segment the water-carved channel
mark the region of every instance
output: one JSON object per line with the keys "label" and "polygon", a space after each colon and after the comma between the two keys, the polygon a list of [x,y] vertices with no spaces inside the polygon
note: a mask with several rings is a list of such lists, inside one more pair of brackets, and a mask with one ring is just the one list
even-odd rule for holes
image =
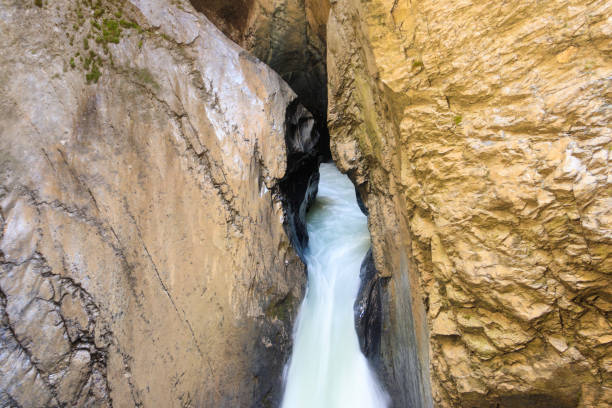
{"label": "water-carved channel", "polygon": [[360,286],[360,266],[370,246],[370,238],[367,226],[367,219],[358,206],[353,185],[347,176],[339,172],[333,163],[323,163],[320,167],[320,178],[317,197],[306,218],[309,240],[304,256],[308,269],[308,284],[305,297],[300,309],[295,329],[293,352],[285,374],[285,390],[281,408],[297,408],[306,407],[333,408],[337,407],[370,408],[388,406],[388,397],[377,381],[376,376],[361,351],[355,327],[353,306]]}

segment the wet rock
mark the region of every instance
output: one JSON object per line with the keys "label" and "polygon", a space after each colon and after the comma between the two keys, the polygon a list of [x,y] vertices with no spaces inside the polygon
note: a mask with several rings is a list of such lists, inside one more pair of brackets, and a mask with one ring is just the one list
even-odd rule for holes
{"label": "wet rock", "polygon": [[374,264],[371,249],[367,254],[361,266],[360,274],[361,284],[354,307],[356,328],[362,352],[369,358],[377,362],[380,355],[380,345],[382,330],[382,326],[381,281]]}

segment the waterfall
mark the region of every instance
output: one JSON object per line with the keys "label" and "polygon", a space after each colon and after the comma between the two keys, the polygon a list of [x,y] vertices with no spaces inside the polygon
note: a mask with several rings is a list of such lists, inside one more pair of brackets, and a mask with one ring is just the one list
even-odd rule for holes
{"label": "waterfall", "polygon": [[361,351],[354,324],[353,306],[360,286],[359,274],[361,263],[369,249],[370,241],[366,216],[359,210],[353,186],[348,177],[339,172],[334,164],[323,163],[320,168],[320,179],[317,199],[306,217],[309,242],[305,255],[308,271],[308,287],[295,325],[293,352],[285,373],[285,389],[281,408],[346,408],[383,408],[388,406],[390,400],[378,383],[375,375]]}

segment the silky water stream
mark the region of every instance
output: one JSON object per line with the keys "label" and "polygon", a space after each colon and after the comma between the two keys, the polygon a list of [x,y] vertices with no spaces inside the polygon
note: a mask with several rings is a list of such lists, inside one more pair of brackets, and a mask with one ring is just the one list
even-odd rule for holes
{"label": "silky water stream", "polygon": [[359,210],[354,188],[349,178],[338,171],[334,164],[325,163],[320,166],[320,179],[317,199],[307,215],[309,242],[305,255],[308,271],[308,282],[305,298],[300,308],[295,328],[293,352],[285,373],[285,389],[281,408],[386,408],[389,404],[389,399],[377,380],[360,348],[355,328],[353,307],[360,285],[360,266],[369,248],[370,240],[366,216]]}

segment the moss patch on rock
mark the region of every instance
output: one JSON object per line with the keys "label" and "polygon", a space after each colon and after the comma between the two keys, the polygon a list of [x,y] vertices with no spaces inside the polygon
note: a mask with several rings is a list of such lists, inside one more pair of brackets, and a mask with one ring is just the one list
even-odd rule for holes
{"label": "moss patch on rock", "polygon": [[[75,2],[67,16],[76,22],[71,26],[72,31],[67,33],[67,37],[71,46],[75,44],[80,44],[80,49],[76,55],[81,53],[88,57],[80,58],[85,74],[85,78],[88,83],[97,83],[103,72],[103,67],[108,64],[114,66],[113,60],[109,48],[109,44],[119,44],[126,30],[136,30],[139,34],[143,32],[142,28],[134,21],[125,16],[124,1],[101,1],[84,0]],[[73,70],[76,66],[75,57],[71,57],[68,63]]]}
{"label": "moss patch on rock", "polygon": [[285,297],[276,303],[272,303],[267,307],[265,311],[265,315],[270,318],[273,317],[280,319],[278,320],[286,321],[291,318],[291,316],[293,309],[293,305],[295,300],[292,294],[288,293]]}

